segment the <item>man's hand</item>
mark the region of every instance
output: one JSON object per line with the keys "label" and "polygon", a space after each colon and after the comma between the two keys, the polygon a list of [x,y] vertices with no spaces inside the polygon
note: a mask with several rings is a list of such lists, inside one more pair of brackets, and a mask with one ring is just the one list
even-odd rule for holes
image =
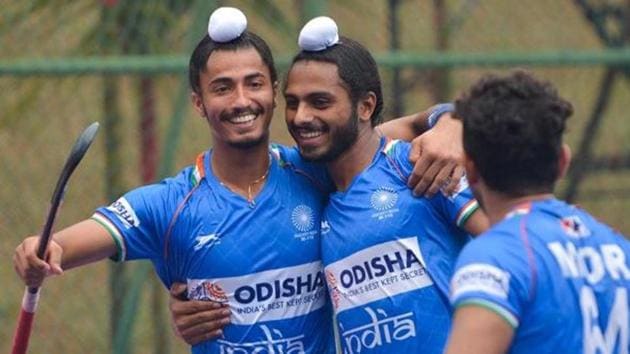
{"label": "man's hand", "polygon": [[15,271],[23,280],[27,287],[40,287],[45,277],[52,275],[59,275],[63,273],[61,266],[61,262],[63,250],[55,240],[50,240],[45,257],[45,261],[37,257],[37,252],[39,245],[39,236],[32,236],[25,239],[15,250],[13,261]]}
{"label": "man's hand", "polygon": [[185,300],[186,284],[178,283],[174,283],[171,287],[170,292],[169,307],[171,312],[172,322],[176,334],[181,337],[184,341],[190,345],[194,345],[207,340],[222,336],[222,328],[230,322],[230,311],[227,305],[211,301]]}
{"label": "man's hand", "polygon": [[408,186],[413,189],[414,195],[419,196],[423,194],[429,198],[441,189],[448,194],[452,194],[457,190],[459,182],[465,171],[462,165],[463,157],[462,128],[462,122],[451,117],[450,113],[445,113],[433,128],[411,141],[412,147],[409,158],[415,166],[408,180]]}

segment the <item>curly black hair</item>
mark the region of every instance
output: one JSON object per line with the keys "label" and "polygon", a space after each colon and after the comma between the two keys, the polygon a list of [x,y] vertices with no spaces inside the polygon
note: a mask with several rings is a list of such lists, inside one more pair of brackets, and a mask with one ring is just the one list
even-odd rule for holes
{"label": "curly black hair", "polygon": [[505,76],[488,75],[483,77],[455,101],[456,116],[463,120],[464,132],[464,149],[475,164],[486,185],[497,192],[516,197],[532,194],[552,192],[559,174],[558,163],[566,121],[573,113],[572,104],[559,96],[557,90],[548,82],[536,79],[532,74],[519,70]]}

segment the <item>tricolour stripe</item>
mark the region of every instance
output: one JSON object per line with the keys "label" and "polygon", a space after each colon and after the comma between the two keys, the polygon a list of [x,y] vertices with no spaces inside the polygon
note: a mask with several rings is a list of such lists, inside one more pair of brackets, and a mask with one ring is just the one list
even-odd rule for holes
{"label": "tricolour stripe", "polygon": [[463,227],[468,220],[471,215],[479,208],[479,205],[477,201],[473,199],[468,202],[464,206],[459,212],[456,219],[456,225],[459,227]]}
{"label": "tricolour stripe", "polygon": [[460,302],[456,305],[456,308],[460,308],[466,306],[478,306],[483,307],[497,314],[507,322],[512,328],[516,329],[519,324],[518,318],[509,311],[502,307],[490,301],[484,299],[474,298],[470,298],[472,299],[467,299]]}
{"label": "tricolour stripe", "polygon": [[401,141],[399,140],[390,140],[388,139],[382,151],[386,154],[389,155],[395,145]]}
{"label": "tricolour stripe", "polygon": [[105,228],[113,239],[116,245],[117,251],[115,257],[112,258],[114,261],[121,262],[126,259],[126,249],[123,237],[116,226],[106,217],[100,213],[97,212],[92,215],[91,219],[97,222]]}

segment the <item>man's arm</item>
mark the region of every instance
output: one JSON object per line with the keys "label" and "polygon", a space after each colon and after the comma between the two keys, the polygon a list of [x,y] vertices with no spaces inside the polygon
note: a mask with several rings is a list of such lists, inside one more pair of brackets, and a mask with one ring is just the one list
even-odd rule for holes
{"label": "man's arm", "polygon": [[115,242],[106,229],[96,221],[88,219],[73,225],[53,235],[50,241],[44,260],[37,258],[37,250],[39,243],[39,236],[32,236],[27,238],[16,248],[13,260],[15,270],[28,287],[39,287],[46,276],[62,274],[63,270],[72,268],[98,261],[113,255],[117,250]]}
{"label": "man's arm", "polygon": [[488,218],[484,211],[480,208],[479,208],[468,218],[463,227],[468,233],[474,236],[477,236],[486,231],[490,227],[490,223]]}
{"label": "man's arm", "polygon": [[[425,194],[428,198],[438,192],[441,188],[448,193],[453,193],[457,188],[459,179],[464,175],[463,165],[462,122],[452,116],[448,110],[448,106],[443,104],[435,106],[426,111],[391,120],[378,126],[379,130],[386,136],[395,139],[411,141],[412,147],[409,159],[415,165],[408,181],[409,188],[413,188],[415,196]],[[435,125],[430,129],[430,119]]]}
{"label": "man's arm", "polygon": [[428,117],[431,113],[431,109],[428,110],[401,117],[392,119],[377,126],[377,128],[382,134],[393,139],[398,139],[407,141],[411,141],[415,138],[429,130]]}
{"label": "man's arm", "polygon": [[449,337],[445,354],[498,354],[506,353],[513,338],[514,331],[511,325],[503,318],[494,312],[481,306],[469,304],[459,307],[455,312],[452,328]]}

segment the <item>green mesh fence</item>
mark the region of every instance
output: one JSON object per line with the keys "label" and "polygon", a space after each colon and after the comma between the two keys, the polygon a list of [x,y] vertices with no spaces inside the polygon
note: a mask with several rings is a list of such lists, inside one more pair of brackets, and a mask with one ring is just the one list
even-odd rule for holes
{"label": "green mesh fence", "polygon": [[[630,233],[630,221],[624,216],[630,205],[630,155],[626,141],[630,136],[630,126],[625,109],[629,95],[630,48],[625,47],[630,27],[628,1],[464,0],[226,1],[61,0],[55,1],[0,1],[0,166],[0,275],[4,285],[0,302],[0,353],[9,351],[23,288],[11,265],[13,250],[25,236],[39,233],[58,172],[76,135],[93,120],[103,125],[96,142],[72,178],[57,224],[59,228],[89,216],[96,206],[106,204],[128,189],[169,174],[192,162],[196,154],[212,144],[206,124],[189,109],[189,94],[185,77],[188,57],[193,46],[204,34],[209,13],[218,5],[231,5],[245,10],[252,29],[269,42],[282,69],[296,50],[297,32],[306,19],[321,13],[337,19],[341,33],[363,42],[379,60],[386,93],[386,118],[410,113],[451,98],[485,72],[524,67],[555,83],[562,94],[574,103],[576,113],[569,124],[568,141],[577,155],[577,165],[561,184],[558,194],[568,196],[623,232]],[[166,292],[155,280],[151,268],[142,263],[117,266],[105,262],[65,273],[45,283],[30,345],[31,353],[165,353],[186,352],[188,347],[172,335],[168,322]],[[292,143],[285,130],[280,103],[271,129],[274,141]]]}

